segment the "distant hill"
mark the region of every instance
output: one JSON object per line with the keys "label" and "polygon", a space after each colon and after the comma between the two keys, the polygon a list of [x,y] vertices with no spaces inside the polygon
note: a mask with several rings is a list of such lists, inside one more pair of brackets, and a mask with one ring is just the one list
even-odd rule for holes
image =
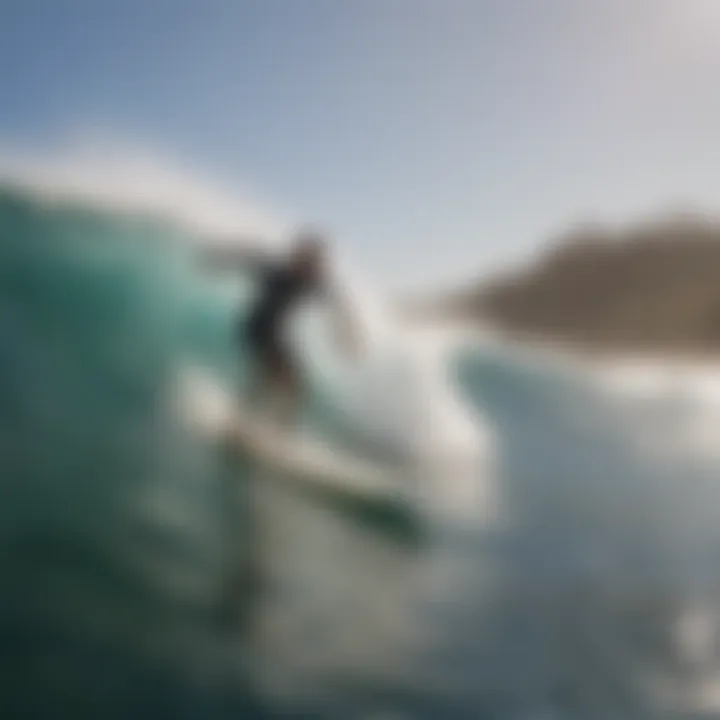
{"label": "distant hill", "polygon": [[636,226],[618,232],[596,226],[576,229],[561,238],[525,270],[499,277],[459,293],[436,306],[435,311],[458,317],[484,319],[508,330],[572,344],[605,349],[655,351],[673,350],[706,352],[720,349],[720,223],[693,216],[678,216]]}

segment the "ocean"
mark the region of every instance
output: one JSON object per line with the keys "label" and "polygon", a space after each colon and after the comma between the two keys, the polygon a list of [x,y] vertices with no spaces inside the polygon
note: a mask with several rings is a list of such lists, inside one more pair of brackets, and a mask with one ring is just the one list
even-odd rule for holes
{"label": "ocean", "polygon": [[[217,284],[194,267],[194,230],[161,214],[113,209],[81,197],[61,200],[9,185],[0,192],[0,655],[0,713],[3,718],[299,718],[555,720],[720,717],[720,453],[717,442],[720,378],[713,370],[647,363],[590,363],[477,337],[410,328],[358,291],[372,350],[355,366],[333,357],[323,320],[310,314],[298,323],[297,341],[306,359],[311,387],[305,423],[329,444],[377,462],[402,466],[403,507],[367,507],[355,498],[318,497],[291,481],[263,480],[247,463],[232,461],[177,411],[187,372],[200,369],[233,393],[248,369],[232,327],[249,288]],[[218,624],[217,606],[236,558],[247,550],[257,559],[266,583],[238,591],[238,623]]]}

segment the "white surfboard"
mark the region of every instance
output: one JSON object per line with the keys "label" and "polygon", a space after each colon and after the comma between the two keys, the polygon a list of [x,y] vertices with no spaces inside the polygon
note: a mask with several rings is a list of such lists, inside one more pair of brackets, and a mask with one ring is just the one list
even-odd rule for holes
{"label": "white surfboard", "polygon": [[242,456],[248,457],[260,467],[277,475],[325,487],[333,491],[339,490],[377,500],[391,502],[399,500],[396,479],[392,471],[326,447],[318,440],[289,434],[260,419],[239,401],[229,395],[208,375],[201,371],[194,370],[183,374],[179,396],[183,415],[199,431],[207,437],[228,444],[230,448]]}

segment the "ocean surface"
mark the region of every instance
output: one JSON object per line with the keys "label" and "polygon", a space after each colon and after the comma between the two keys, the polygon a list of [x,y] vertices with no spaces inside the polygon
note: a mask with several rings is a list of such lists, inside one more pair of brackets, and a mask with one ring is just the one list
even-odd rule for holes
{"label": "ocean surface", "polygon": [[[245,359],[234,341],[234,318],[252,287],[214,282],[194,267],[194,233],[170,217],[111,209],[80,198],[59,202],[29,190],[3,189],[0,193],[0,712],[2,718],[299,718],[556,720],[720,717],[720,443],[720,372],[639,362],[596,365],[477,338],[406,327],[365,290],[355,296],[367,329],[368,355],[354,364],[333,355],[323,317],[310,311],[296,323],[296,341],[307,362],[311,391],[304,424],[328,445],[397,470],[403,507],[368,507],[358,498],[309,493],[291,479],[265,478],[195,430],[181,402],[188,374],[200,370],[234,394],[245,380]],[[242,554],[253,556],[264,581],[235,589],[236,620],[226,624],[218,611]]]}

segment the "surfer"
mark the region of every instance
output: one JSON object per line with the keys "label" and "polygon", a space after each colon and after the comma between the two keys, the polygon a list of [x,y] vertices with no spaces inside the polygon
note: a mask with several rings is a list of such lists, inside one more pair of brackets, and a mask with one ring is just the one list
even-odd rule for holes
{"label": "surfer", "polygon": [[322,234],[314,230],[304,229],[295,235],[289,252],[285,258],[272,258],[255,246],[222,245],[210,246],[203,251],[203,264],[218,269],[247,271],[258,281],[259,291],[249,309],[240,316],[238,324],[238,340],[249,352],[252,364],[251,371],[250,399],[253,403],[277,400],[281,405],[279,418],[282,423],[292,425],[296,421],[305,392],[306,384],[297,358],[286,338],[287,326],[293,312],[306,300],[320,298],[330,301],[335,310],[337,338],[346,352],[354,355],[358,348],[357,326],[341,288],[330,280],[328,244]]}
{"label": "surfer", "polygon": [[[272,418],[292,431],[305,396],[307,383],[299,361],[286,335],[293,314],[306,300],[319,299],[327,300],[334,311],[336,338],[346,352],[354,356],[359,348],[358,324],[350,310],[342,284],[332,281],[327,240],[317,231],[306,229],[294,235],[288,252],[279,258],[263,248],[263,243],[235,241],[211,244],[202,249],[200,259],[202,266],[216,271],[245,273],[256,281],[258,292],[249,306],[240,313],[236,321],[236,340],[250,358],[250,400],[255,409],[264,410],[269,402],[280,404]],[[242,562],[231,561],[221,595],[219,614],[220,627],[223,632],[234,626],[240,615],[251,624],[253,601],[268,590],[268,580],[264,571],[263,542],[253,517],[253,503],[248,501],[249,518],[243,525],[248,536],[244,551],[247,555]],[[236,548],[239,544],[231,540],[229,547]]]}

